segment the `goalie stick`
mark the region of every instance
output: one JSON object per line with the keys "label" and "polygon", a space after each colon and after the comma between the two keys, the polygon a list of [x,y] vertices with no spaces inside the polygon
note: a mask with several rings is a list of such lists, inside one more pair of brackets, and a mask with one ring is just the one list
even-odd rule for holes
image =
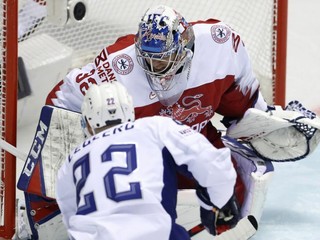
{"label": "goalie stick", "polygon": [[27,154],[19,150],[14,146],[7,142],[2,139],[0,139],[0,148],[8,152],[24,162],[27,158]]}
{"label": "goalie stick", "polygon": [[[248,216],[243,218],[239,221],[235,227],[220,234],[214,237],[215,240],[246,240],[253,236],[256,232],[258,228],[258,224],[257,221],[254,216],[250,215]],[[188,230],[188,232],[190,237],[192,237],[204,230],[206,228],[202,225],[204,224],[199,224]]]}

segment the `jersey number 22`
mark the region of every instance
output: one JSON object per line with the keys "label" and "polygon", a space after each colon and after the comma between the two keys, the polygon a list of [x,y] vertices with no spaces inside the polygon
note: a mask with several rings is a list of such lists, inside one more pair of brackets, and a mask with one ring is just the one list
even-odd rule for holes
{"label": "jersey number 22", "polygon": [[[137,167],[136,148],[134,144],[120,144],[116,145],[111,145],[102,153],[101,158],[101,163],[107,163],[112,161],[112,152],[124,152],[126,157],[126,167],[112,167],[106,174],[103,179],[107,198],[108,198],[116,202],[142,198],[141,190],[139,182],[129,182],[129,190],[127,191],[117,192],[115,186],[115,180],[114,176],[118,174],[123,175],[128,175],[134,171]],[[88,214],[97,210],[94,196],[93,192],[88,193],[83,196],[83,202],[85,203],[79,206],[81,196],[80,194],[90,173],[90,165],[89,154],[86,154],[75,163],[73,167],[74,182],[76,185],[77,199],[77,203],[78,207],[77,214],[82,215]],[[79,174],[75,174],[75,171],[80,172],[80,177],[76,177],[76,175],[79,176]]]}

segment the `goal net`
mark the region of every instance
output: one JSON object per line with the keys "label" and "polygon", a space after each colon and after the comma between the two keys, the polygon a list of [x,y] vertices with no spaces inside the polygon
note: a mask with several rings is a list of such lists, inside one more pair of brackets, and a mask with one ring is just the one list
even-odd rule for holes
{"label": "goal net", "polygon": [[[1,13],[2,18],[1,23],[2,29],[0,33],[1,39],[2,53],[0,78],[1,130],[2,138],[15,144],[15,138],[9,139],[4,135],[9,132],[15,136],[17,118],[15,114],[16,108],[11,106],[13,113],[8,112],[9,95],[10,95],[16,105],[17,96],[7,94],[10,88],[12,93],[17,87],[17,76],[12,76],[12,80],[8,81],[9,73],[17,71],[17,48],[26,66],[26,76],[33,63],[39,66],[47,66],[52,61],[57,61],[58,56],[63,52],[68,52],[69,56],[64,59],[63,66],[66,70],[62,75],[74,67],[80,67],[91,61],[103,48],[112,43],[120,36],[131,33],[136,33],[139,20],[148,7],[164,4],[172,7],[182,14],[189,22],[214,18],[224,21],[241,34],[249,53],[254,71],[261,84],[261,88],[267,102],[284,105],[285,99],[287,8],[287,0],[148,0],[53,0],[49,1],[41,0],[0,0],[2,2]],[[8,188],[11,182],[4,184],[3,180],[8,178],[8,170],[14,182],[16,178],[6,160],[7,154],[2,150],[1,157],[0,208],[1,212],[0,233],[2,238],[2,226],[9,227],[4,219],[9,210],[5,205],[5,192],[12,191],[12,187]],[[45,82],[49,75],[56,77],[55,82],[60,81],[61,73],[40,71],[28,79],[26,86],[31,85],[31,92],[36,93],[39,86],[32,83],[38,78]],[[19,23],[18,35],[12,25],[5,25],[12,14]],[[18,11],[12,11],[8,13],[8,5],[15,5],[18,1]],[[9,43],[9,35],[11,29],[11,43],[18,39],[18,46]],[[86,8],[85,14],[79,6],[79,2],[83,3]],[[14,204],[15,196],[7,196]],[[81,14],[85,15],[81,21],[77,19]],[[22,93],[22,97],[27,97],[28,93]],[[21,88],[25,82],[21,81]]]}

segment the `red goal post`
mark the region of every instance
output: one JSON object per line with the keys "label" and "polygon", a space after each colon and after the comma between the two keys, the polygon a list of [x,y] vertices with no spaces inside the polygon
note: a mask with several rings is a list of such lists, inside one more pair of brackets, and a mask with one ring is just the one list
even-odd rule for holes
{"label": "red goal post", "polygon": [[[1,107],[0,114],[0,123],[1,139],[15,146],[16,145],[17,103],[17,55],[18,50],[17,31],[17,18],[18,0],[2,0],[1,7],[1,31],[0,35],[1,49],[2,51],[0,63],[0,103]],[[15,230],[15,218],[16,174],[16,158],[12,155],[0,148],[0,172],[1,176],[0,183],[0,236],[5,239],[10,239],[13,237]]]}
{"label": "red goal post", "polygon": [[[29,111],[22,101],[17,101],[16,88],[17,90],[17,53],[19,47],[19,55],[23,58],[28,76],[32,65],[33,77],[37,76],[42,80],[50,76],[62,76],[55,72],[44,75],[34,74],[38,67],[44,66],[58,55],[64,49],[72,50],[72,58],[64,58],[69,61],[66,68],[80,67],[93,60],[96,55],[106,46],[114,42],[119,36],[136,32],[138,23],[147,8],[159,4],[165,4],[172,7],[182,14],[189,22],[214,18],[224,21],[241,34],[249,53],[254,71],[261,84],[261,89],[267,102],[271,104],[285,105],[287,28],[288,0],[147,0],[52,0],[48,1],[42,0],[0,0],[2,4],[1,8],[2,26],[0,35],[2,50],[2,56],[0,77],[1,131],[2,138],[12,145],[16,145],[17,117],[17,102],[19,108],[26,108],[25,112]],[[15,225],[14,220],[15,190],[15,158],[1,149],[0,220],[0,237],[9,237],[14,231]],[[62,6],[59,10],[60,16],[72,16],[73,12],[66,13],[76,2],[84,2],[87,9],[84,19],[80,21],[71,18],[66,22],[53,21],[55,16],[51,16],[53,3],[58,3]],[[29,79],[33,93],[37,93],[37,86],[32,84],[36,79]],[[17,36],[17,21],[22,25]],[[53,52],[45,53],[49,46],[59,46],[48,49]],[[61,79],[55,79],[56,83]]]}
{"label": "red goal post", "polygon": [[274,82],[273,99],[273,103],[279,105],[283,107],[286,105],[286,101],[285,97],[286,93],[286,69],[287,47],[287,33],[288,11],[288,0],[275,0],[276,8],[275,6],[274,21],[274,46],[275,48],[273,53],[275,57],[273,61],[273,72],[272,81]]}

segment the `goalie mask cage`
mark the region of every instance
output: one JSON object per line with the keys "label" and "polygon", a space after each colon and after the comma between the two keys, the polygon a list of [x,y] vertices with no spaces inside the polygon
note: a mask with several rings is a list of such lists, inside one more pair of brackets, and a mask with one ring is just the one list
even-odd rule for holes
{"label": "goalie mask cage", "polygon": [[[148,7],[164,4],[172,7],[182,14],[188,22],[213,18],[222,20],[240,33],[248,51],[255,74],[261,84],[261,89],[267,102],[284,106],[285,100],[287,13],[287,0],[176,0],[71,0],[51,0],[47,2],[44,0],[2,0],[2,31],[1,35],[2,49],[1,76],[1,128],[2,138],[15,145],[16,117],[15,112],[16,108],[15,101],[16,77],[17,68],[16,55],[17,48],[15,44],[17,37],[14,27],[16,19],[22,26],[19,30],[18,42],[20,52],[20,44],[25,43],[41,35],[47,36],[72,50],[72,57],[67,68],[80,67],[93,60],[96,55],[106,46],[112,43],[120,36],[131,33],[136,33],[139,21]],[[11,235],[14,224],[11,217],[14,213],[13,205],[15,201],[13,191],[14,187],[12,183],[15,179],[13,172],[14,162],[9,159],[10,155],[1,151],[1,193],[0,197],[1,203],[1,236]],[[80,22],[70,19],[63,25],[58,25],[50,20],[55,19],[45,15],[51,5],[55,3],[65,3],[64,7],[60,9],[61,13],[67,13],[69,6],[77,2],[84,2],[87,8],[85,18]],[[28,48],[38,49],[50,43],[35,41],[35,45],[28,44]],[[37,56],[25,56],[24,62],[28,65],[28,61],[37,61]],[[13,9],[18,1],[18,13]],[[15,14],[15,19],[9,18]],[[70,17],[74,12],[69,12]],[[8,21],[13,21],[12,25]],[[59,49],[55,50],[59,53]],[[46,64],[45,60],[42,64]]]}

